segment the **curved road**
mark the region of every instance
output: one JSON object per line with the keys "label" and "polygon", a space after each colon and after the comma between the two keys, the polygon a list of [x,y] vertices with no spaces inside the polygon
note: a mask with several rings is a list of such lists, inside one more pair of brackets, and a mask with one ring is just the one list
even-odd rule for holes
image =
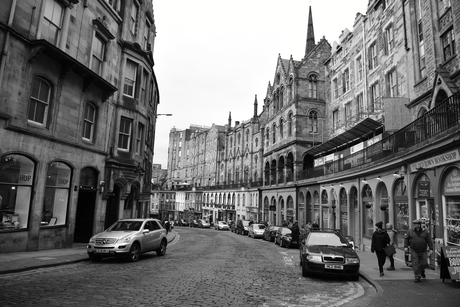
{"label": "curved road", "polygon": [[168,245],[167,254],[162,258],[153,253],[144,254],[137,263],[127,263],[120,259],[106,259],[99,263],[86,262],[51,268],[47,268],[15,274],[0,276],[0,301],[3,306],[208,306],[354,306],[365,306],[368,299],[376,293],[363,279],[356,282],[342,279],[304,278],[301,274],[298,249],[287,249],[265,241],[235,234],[228,231],[217,231],[213,229],[201,229],[182,227],[174,227],[177,234],[176,239]]}

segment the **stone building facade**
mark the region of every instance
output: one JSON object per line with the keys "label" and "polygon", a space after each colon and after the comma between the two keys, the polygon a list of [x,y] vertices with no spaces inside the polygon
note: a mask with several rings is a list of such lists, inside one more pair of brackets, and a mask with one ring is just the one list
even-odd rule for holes
{"label": "stone building facade", "polygon": [[[357,13],[352,31],[345,28],[339,37],[340,41],[331,45],[324,39],[314,44],[312,17],[310,13],[305,58],[300,61],[278,57],[274,80],[269,83],[262,112],[246,122],[228,126],[221,154],[221,185],[196,186],[195,190],[203,194],[203,206],[209,206],[216,218],[261,220],[276,224],[298,220],[301,226],[309,221],[316,222],[322,227],[339,229],[345,234],[353,236],[360,249],[369,249],[374,225],[377,221],[393,224],[400,232],[400,244],[413,219],[420,219],[439,245],[460,245],[460,187],[460,163],[459,142],[456,132],[459,128],[460,108],[459,92],[460,76],[458,53],[460,3],[447,0],[370,0],[365,14]],[[245,153],[252,154],[251,161],[259,160],[251,172],[258,176],[248,176],[248,182],[240,175],[247,165]],[[430,258],[430,265],[437,266],[437,252]],[[246,151],[245,130],[249,134]]]}
{"label": "stone building facade", "polygon": [[0,58],[0,114],[2,147],[0,153],[0,252],[28,251],[69,247],[75,242],[87,242],[93,234],[101,231],[119,218],[145,216],[149,214],[155,116],[159,100],[157,83],[153,68],[153,51],[155,28],[152,5],[146,1],[97,0],[93,1],[65,0],[8,0],[0,2],[0,47],[3,51]]}

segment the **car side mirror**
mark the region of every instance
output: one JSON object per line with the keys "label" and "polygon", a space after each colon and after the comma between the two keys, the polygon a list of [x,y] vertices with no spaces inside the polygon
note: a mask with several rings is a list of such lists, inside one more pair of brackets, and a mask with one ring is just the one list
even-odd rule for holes
{"label": "car side mirror", "polygon": [[142,233],[143,231],[143,234],[149,233],[151,231],[148,229],[143,229]]}

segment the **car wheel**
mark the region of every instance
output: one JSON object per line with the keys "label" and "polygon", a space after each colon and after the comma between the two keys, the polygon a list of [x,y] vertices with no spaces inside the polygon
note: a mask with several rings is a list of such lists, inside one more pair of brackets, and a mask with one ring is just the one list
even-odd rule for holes
{"label": "car wheel", "polygon": [[167,244],[166,240],[162,239],[164,240],[161,241],[160,248],[156,250],[157,255],[160,256],[164,256],[166,253]]}
{"label": "car wheel", "polygon": [[102,258],[101,257],[96,255],[93,253],[88,253],[89,259],[94,262],[98,262],[101,261]]}
{"label": "car wheel", "polygon": [[359,279],[359,274],[355,275],[354,275],[349,278],[353,281],[358,281]]}
{"label": "car wheel", "polygon": [[309,274],[307,268],[305,261],[304,263],[303,261],[302,266],[302,276],[304,277],[308,277]]}
{"label": "car wheel", "polygon": [[131,262],[135,262],[139,260],[140,256],[140,247],[138,243],[133,243],[127,256],[127,260]]}

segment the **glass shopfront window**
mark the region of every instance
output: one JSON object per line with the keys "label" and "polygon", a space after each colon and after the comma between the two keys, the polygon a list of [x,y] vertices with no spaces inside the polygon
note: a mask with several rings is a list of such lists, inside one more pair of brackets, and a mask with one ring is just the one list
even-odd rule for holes
{"label": "glass shopfront window", "polygon": [[372,191],[369,185],[366,184],[363,189],[362,193],[363,211],[363,234],[366,236],[372,236],[372,235],[374,231],[374,209],[373,207],[374,203],[374,199]]}
{"label": "glass shopfront window", "polygon": [[0,157],[0,231],[16,229],[23,229],[28,227],[28,222],[35,167],[35,163],[31,160],[24,156],[12,154],[6,155]]}
{"label": "glass shopfront window", "polygon": [[70,191],[72,171],[70,167],[66,164],[61,162],[50,162],[48,166],[46,181],[45,194],[41,222],[42,226],[66,225],[67,211]]}
{"label": "glass shopfront window", "polygon": [[409,219],[409,209],[407,192],[406,185],[403,178],[396,180],[394,187],[394,203],[395,223],[394,228],[398,231],[397,242],[399,247],[404,247],[404,237],[410,226]]}
{"label": "glass shopfront window", "polygon": [[445,223],[444,228],[447,244],[452,245],[460,245],[460,172],[458,168],[454,168],[446,174],[443,184],[443,201],[444,205],[443,207],[445,219]]}

